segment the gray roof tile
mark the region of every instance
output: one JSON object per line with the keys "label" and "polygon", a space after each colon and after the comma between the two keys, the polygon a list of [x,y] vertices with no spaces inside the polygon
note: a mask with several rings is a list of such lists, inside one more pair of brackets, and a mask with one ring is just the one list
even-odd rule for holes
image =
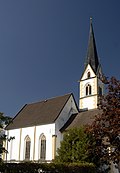
{"label": "gray roof tile", "polygon": [[86,125],[88,125],[92,124],[93,120],[94,122],[95,116],[95,115],[99,115],[97,114],[102,112],[101,111],[97,109],[91,109],[93,110],[83,111],[85,112],[80,112],[77,114],[72,115],[65,125],[62,127],[60,131],[62,132],[71,128],[78,127]]}
{"label": "gray roof tile", "polygon": [[13,120],[6,128],[6,130],[15,129],[26,127],[29,127],[37,125],[49,124],[54,122],[59,115],[62,110],[64,107],[69,98],[70,98],[71,94],[67,94],[67,95],[57,97],[50,99],[35,103],[30,104],[26,104],[18,113],[13,119]]}

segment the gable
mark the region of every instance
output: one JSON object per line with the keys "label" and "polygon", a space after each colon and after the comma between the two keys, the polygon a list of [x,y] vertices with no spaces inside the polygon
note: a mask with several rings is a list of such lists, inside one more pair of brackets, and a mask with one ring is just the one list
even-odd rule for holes
{"label": "gable", "polygon": [[88,78],[87,76],[88,72],[90,72],[90,76],[91,78],[96,76],[93,70],[89,64],[88,64],[82,75],[81,80],[84,80]]}
{"label": "gable", "polygon": [[71,116],[78,113],[79,111],[74,98],[72,94],[66,104],[62,110],[60,115],[59,116],[56,120],[56,129],[58,130],[62,128],[62,127],[68,120]]}
{"label": "gable", "polygon": [[57,97],[50,99],[35,103],[30,104],[26,104],[18,113],[13,119],[13,120],[6,128],[6,130],[15,129],[26,127],[29,127],[37,125],[41,125],[53,123],[59,115],[67,102],[71,95],[72,94],[65,94],[67,95]]}

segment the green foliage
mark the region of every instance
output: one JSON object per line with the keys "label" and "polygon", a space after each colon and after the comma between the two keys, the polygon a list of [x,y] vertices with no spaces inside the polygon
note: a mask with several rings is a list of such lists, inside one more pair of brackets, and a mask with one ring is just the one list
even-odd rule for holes
{"label": "green foliage", "polygon": [[31,163],[27,162],[29,163],[4,163],[0,164],[0,172],[4,173],[8,172],[6,173],[21,173],[19,172],[26,173],[36,173],[40,172],[41,169],[43,172],[50,173],[74,173],[72,172],[77,173],[83,173],[87,172],[88,173],[94,173],[96,172],[95,167],[93,164],[87,163],[76,163],[66,164],[46,163]]}
{"label": "green foliage", "polygon": [[84,128],[82,127],[80,128],[75,128],[71,129],[64,133],[63,140],[61,143],[61,147],[57,150],[58,155],[56,157],[55,161],[58,162],[65,163],[63,162],[69,163],[73,162],[88,161],[87,144],[88,146],[89,139],[87,135],[84,131]]}
{"label": "green foliage", "polygon": [[4,128],[11,120],[11,118],[7,116],[4,116],[4,114],[0,112],[0,154],[4,153],[2,152],[7,152],[5,148],[3,146],[3,140],[4,142],[7,138],[7,137],[4,132]]}
{"label": "green foliage", "polygon": [[3,129],[4,127],[5,126],[10,122],[11,118],[7,116],[4,116],[4,114],[0,112],[0,129]]}

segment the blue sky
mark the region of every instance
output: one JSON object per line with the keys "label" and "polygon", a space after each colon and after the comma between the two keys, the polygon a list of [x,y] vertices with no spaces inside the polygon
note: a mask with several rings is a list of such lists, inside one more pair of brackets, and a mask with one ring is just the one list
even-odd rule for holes
{"label": "blue sky", "polygon": [[7,0],[3,1],[1,0],[0,3],[0,83],[1,81],[0,90],[0,111],[6,115],[13,116],[21,109],[24,104],[39,101],[44,99],[62,95],[72,92],[74,93],[77,103],[78,101],[78,81],[83,71],[88,42],[89,26],[89,18],[92,16],[98,54],[103,68],[104,74],[109,77],[114,76],[119,80],[120,74],[120,19],[119,21],[120,13],[120,1],[106,0],[51,0]]}

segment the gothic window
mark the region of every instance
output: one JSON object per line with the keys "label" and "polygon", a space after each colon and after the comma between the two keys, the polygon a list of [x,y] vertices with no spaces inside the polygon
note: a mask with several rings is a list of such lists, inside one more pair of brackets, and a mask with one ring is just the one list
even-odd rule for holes
{"label": "gothic window", "polygon": [[92,88],[90,84],[89,83],[86,87],[86,96],[89,95],[93,94],[92,93]]}
{"label": "gothic window", "polygon": [[91,76],[90,72],[87,73],[87,78],[90,78]]}
{"label": "gothic window", "polygon": [[30,153],[31,141],[29,136],[27,135],[25,139],[25,160],[30,160]]}
{"label": "gothic window", "polygon": [[41,160],[45,160],[46,158],[46,139],[45,135],[41,135],[40,140],[40,158]]}

